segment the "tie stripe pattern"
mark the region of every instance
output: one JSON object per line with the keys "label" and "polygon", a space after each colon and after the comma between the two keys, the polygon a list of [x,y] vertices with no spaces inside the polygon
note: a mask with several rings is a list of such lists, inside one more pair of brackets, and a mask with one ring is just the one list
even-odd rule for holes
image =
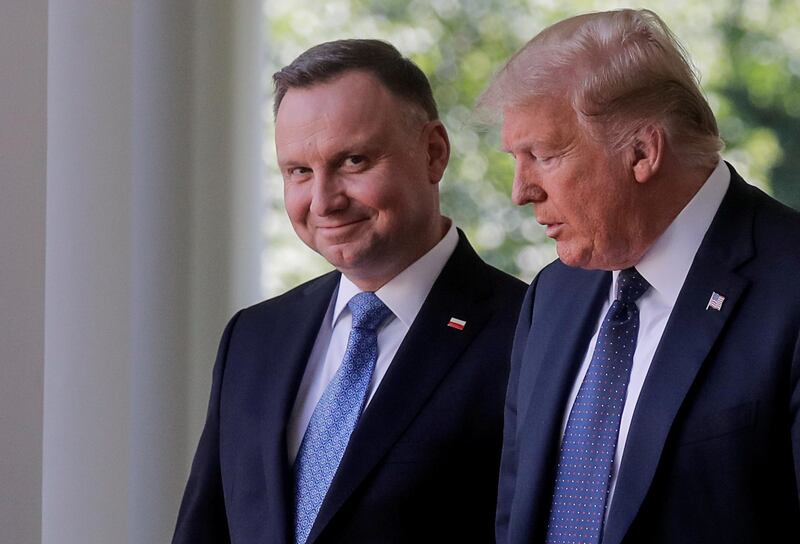
{"label": "tie stripe pattern", "polygon": [[547,544],[597,544],[601,542],[603,526],[619,429],[639,328],[639,313],[636,302],[650,286],[633,267],[619,272],[617,297],[604,317],[589,367],[571,410],[562,442],[546,539]]}
{"label": "tie stripe pattern", "polygon": [[325,390],[312,415],[300,446],[295,463],[295,540],[297,544],[305,543],[364,406],[367,393],[378,354],[377,328],[392,313],[374,293],[364,292],[355,295],[347,304],[352,313],[352,327],[343,359],[338,370]]}

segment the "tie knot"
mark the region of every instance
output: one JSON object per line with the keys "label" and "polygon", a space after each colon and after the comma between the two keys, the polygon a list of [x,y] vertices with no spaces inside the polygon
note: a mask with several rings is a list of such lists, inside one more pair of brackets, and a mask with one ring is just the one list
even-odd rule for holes
{"label": "tie knot", "polygon": [[645,293],[650,286],[648,282],[641,276],[635,268],[631,267],[620,272],[617,285],[617,299],[624,303],[633,304]]}
{"label": "tie knot", "polygon": [[352,327],[374,330],[378,328],[384,319],[385,319],[393,312],[372,292],[361,292],[349,300],[348,306],[352,314]]}

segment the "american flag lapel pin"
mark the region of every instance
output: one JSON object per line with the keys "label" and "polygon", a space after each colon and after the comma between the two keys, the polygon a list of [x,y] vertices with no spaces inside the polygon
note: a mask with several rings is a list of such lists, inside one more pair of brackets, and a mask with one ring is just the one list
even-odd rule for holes
{"label": "american flag lapel pin", "polygon": [[466,321],[453,317],[451,317],[447,325],[449,327],[459,330],[463,330],[466,324]]}
{"label": "american flag lapel pin", "polygon": [[721,311],[724,302],[726,297],[716,292],[712,292],[711,296],[706,307],[706,310],[712,309],[717,311]]}

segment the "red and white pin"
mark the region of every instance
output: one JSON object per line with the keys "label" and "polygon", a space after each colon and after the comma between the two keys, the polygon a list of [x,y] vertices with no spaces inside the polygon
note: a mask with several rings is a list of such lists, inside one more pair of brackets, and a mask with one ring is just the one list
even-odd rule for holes
{"label": "red and white pin", "polygon": [[451,317],[447,325],[449,327],[459,330],[463,330],[466,324],[466,321],[453,317]]}

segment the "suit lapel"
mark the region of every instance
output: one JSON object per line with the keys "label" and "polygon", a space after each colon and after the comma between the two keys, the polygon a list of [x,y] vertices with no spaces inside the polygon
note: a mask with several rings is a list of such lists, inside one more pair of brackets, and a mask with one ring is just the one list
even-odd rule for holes
{"label": "suit lapel", "polygon": [[[486,284],[481,280],[486,266],[462,236],[456,249],[439,276],[399,349],[372,400],[363,414],[353,434],[307,541],[313,542],[356,489],[387,453],[419,412],[442,380],[452,365],[479,332],[490,315],[486,305],[478,304],[486,295]],[[467,321],[463,331],[446,326],[452,316]]]}
{"label": "suit lapel", "polygon": [[[634,412],[604,537],[604,544],[616,544],[622,541],[643,502],[652,482],[672,424],[700,369],[746,289],[749,281],[735,273],[735,269],[753,255],[752,229],[753,211],[746,198],[747,186],[731,167],[731,185],[698,251],[655,354]],[[726,296],[721,310],[705,309],[713,292]]]}
{"label": "suit lapel", "polygon": [[264,331],[265,344],[259,352],[272,363],[263,365],[264,376],[257,383],[265,389],[260,397],[263,401],[261,418],[263,435],[262,439],[265,480],[281,492],[271,492],[267,494],[268,505],[266,512],[271,534],[284,535],[281,540],[290,541],[293,537],[293,481],[288,464],[287,451],[286,428],[302,377],[322,321],[340,277],[339,273],[331,273],[301,289],[299,296],[283,307],[284,313],[271,321],[269,331]]}
{"label": "suit lapel", "polygon": [[559,286],[545,290],[542,295],[551,299],[541,301],[542,307],[547,309],[547,315],[534,313],[530,338],[533,342],[526,346],[522,359],[526,361],[521,370],[519,384],[533,383],[531,388],[520,387],[520,391],[528,391],[528,396],[519,397],[517,419],[518,467],[517,482],[526,482],[515,490],[513,518],[534,520],[530,527],[519,528],[524,532],[533,531],[532,540],[543,537],[549,512],[551,495],[560,443],[561,426],[567,401],[591,337],[598,322],[600,311],[609,293],[611,273],[589,272],[577,269],[568,269],[567,279]]}

